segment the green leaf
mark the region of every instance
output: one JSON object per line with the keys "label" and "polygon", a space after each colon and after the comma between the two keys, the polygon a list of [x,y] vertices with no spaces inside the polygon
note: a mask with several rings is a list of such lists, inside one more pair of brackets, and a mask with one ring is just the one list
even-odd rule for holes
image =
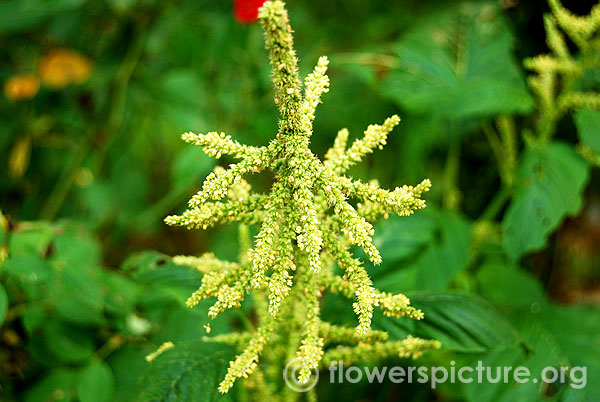
{"label": "green leaf", "polygon": [[47,283],[53,278],[54,272],[53,268],[47,261],[32,255],[25,255],[21,253],[10,257],[5,263],[3,268],[8,275],[10,279],[14,281],[24,292],[29,300],[36,300],[46,298],[48,295]]}
{"label": "green leaf", "polygon": [[223,379],[230,361],[235,357],[235,352],[231,347],[219,344],[195,341],[186,343],[177,344],[172,348],[162,353],[152,362],[139,381],[139,392],[136,400],[142,402],[174,401],[189,402],[205,402],[217,400],[220,396],[217,390],[218,385]]}
{"label": "green leaf", "polygon": [[142,291],[142,286],[123,275],[118,274],[110,271],[101,271],[100,279],[106,290],[104,307],[107,313],[120,316],[124,316],[132,312],[139,297]]}
{"label": "green leaf", "polygon": [[63,402],[71,401],[74,399],[72,393],[75,382],[75,374],[74,370],[61,368],[52,371],[26,391],[24,401],[27,402],[38,402],[42,401]]}
{"label": "green leaf", "polygon": [[396,48],[398,64],[381,84],[382,92],[409,112],[457,118],[466,118],[528,112],[533,106],[532,99],[527,90],[523,76],[512,52],[513,36],[502,16],[500,4],[472,2],[452,6],[441,12],[433,14],[418,26],[402,37]]}
{"label": "green leaf", "polygon": [[61,264],[70,265],[79,269],[86,266],[96,266],[100,264],[102,254],[100,245],[96,238],[80,226],[66,224],[61,226],[61,231],[60,235],[55,237],[53,242],[55,249],[55,255],[52,256],[54,261],[59,261]]}
{"label": "green leaf", "polygon": [[93,269],[83,266],[68,265],[58,272],[49,284],[52,298],[52,304],[58,313],[62,318],[75,324],[88,325],[101,324],[104,322],[103,305],[104,300],[97,273]]}
{"label": "green leaf", "polygon": [[503,222],[503,245],[506,252],[511,259],[516,260],[525,253],[541,249],[545,245],[547,236],[557,227],[564,217],[578,213],[582,205],[582,192],[588,179],[588,167],[572,148],[562,143],[555,142],[550,144],[528,147],[525,152],[517,173],[517,185],[513,199],[505,215]]}
{"label": "green leaf", "polygon": [[558,382],[551,384],[530,381],[524,384],[508,386],[502,382],[493,384],[489,382],[461,384],[467,401],[477,402],[482,400],[496,402],[529,401],[542,400],[591,402],[596,400],[600,389],[600,351],[597,336],[600,331],[600,314],[596,308],[576,307],[563,307],[547,305],[535,310],[526,309],[515,313],[512,320],[526,341],[530,350],[527,354],[520,348],[512,348],[505,351],[495,351],[482,356],[476,356],[477,360],[482,360],[484,366],[495,367],[513,367],[524,366],[530,370],[532,379],[541,379],[541,373],[547,367],[561,368],[585,367],[585,374],[579,369],[566,373],[566,383]]}
{"label": "green leaf", "polygon": [[575,122],[577,129],[578,135],[582,143],[594,151],[595,153],[600,154],[600,111],[591,109],[578,109],[575,114]]}
{"label": "green leaf", "polygon": [[83,361],[91,357],[95,350],[95,346],[90,333],[80,328],[63,324],[56,320],[51,320],[44,328],[44,342],[48,350],[57,358],[61,361],[67,363],[74,363]]}
{"label": "green leaf", "polygon": [[9,305],[8,297],[5,288],[1,283],[0,285],[0,326],[3,323],[7,313]]}
{"label": "green leaf", "polygon": [[428,214],[419,213],[404,217],[393,216],[377,225],[376,234],[374,238],[374,243],[384,258],[386,264],[402,259],[410,257],[421,251],[430,243],[434,241],[437,227],[436,223]]}
{"label": "green leaf", "polygon": [[174,264],[169,256],[152,251],[138,253],[130,257],[123,265],[124,269],[129,270],[134,270],[133,277],[140,282],[157,286],[162,288],[179,289],[193,292],[200,286],[201,282],[202,274],[195,270]]}
{"label": "green leaf", "polygon": [[81,370],[79,382],[77,386],[77,392],[80,402],[109,402],[113,400],[115,392],[115,379],[111,369],[105,362],[95,362]]}
{"label": "green leaf", "polygon": [[11,0],[0,3],[0,31],[7,33],[16,32],[33,27],[42,23],[51,17],[77,8],[83,4],[85,0]]}
{"label": "green leaf", "polygon": [[436,211],[435,215],[438,225],[439,231],[435,241],[431,242],[428,248],[423,254],[418,262],[418,272],[416,280],[416,289],[423,290],[440,291],[446,289],[456,274],[468,264],[470,256],[469,251],[471,230],[469,222],[459,215],[449,212]]}
{"label": "green leaf", "polygon": [[476,275],[481,295],[494,304],[501,307],[516,308],[531,308],[535,303],[539,304],[543,304],[547,303],[546,295],[540,282],[534,276],[522,269],[508,266],[498,263],[488,263],[480,268]]}
{"label": "green leaf", "polygon": [[425,316],[423,320],[417,322],[403,319],[396,320],[386,317],[382,320],[377,320],[377,325],[388,331],[393,338],[403,338],[409,334],[441,341],[443,349],[460,352],[482,352],[494,349],[508,348],[522,342],[521,337],[507,320],[503,317],[488,303],[482,299],[459,293],[439,293],[433,294],[413,295],[410,299],[413,306],[422,310]]}
{"label": "green leaf", "polygon": [[49,223],[41,221],[35,222],[25,222],[19,225],[11,234],[9,246],[11,255],[13,257],[24,255],[31,255],[42,258],[47,251],[52,239],[56,236],[58,231],[55,226]]}
{"label": "green leaf", "polygon": [[106,361],[111,367],[114,374],[116,385],[116,392],[115,402],[129,402],[133,401],[136,394],[136,387],[140,374],[149,366],[144,356],[153,351],[148,348],[149,344],[144,342],[144,350],[139,343],[127,343],[109,355]]}
{"label": "green leaf", "polygon": [[187,189],[189,186],[194,185],[199,186],[201,182],[210,172],[215,164],[215,160],[205,154],[201,147],[192,145],[187,145],[180,153],[176,159],[173,166],[173,185],[175,189]]}
{"label": "green leaf", "polygon": [[383,265],[372,272],[377,287],[393,292],[415,290],[425,290],[438,291],[446,289],[457,273],[467,265],[470,257],[469,250],[471,229],[468,221],[460,215],[451,212],[438,210],[430,206],[426,209],[408,217],[393,217],[382,223],[376,231],[375,243],[380,250],[383,258]]}

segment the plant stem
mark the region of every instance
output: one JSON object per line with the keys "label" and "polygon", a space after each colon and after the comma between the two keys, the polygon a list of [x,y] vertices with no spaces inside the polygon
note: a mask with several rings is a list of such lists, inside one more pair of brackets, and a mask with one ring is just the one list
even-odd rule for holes
{"label": "plant stem", "polygon": [[509,199],[512,193],[512,191],[508,188],[503,186],[495,195],[477,221],[492,221],[498,214],[501,210],[504,205]]}

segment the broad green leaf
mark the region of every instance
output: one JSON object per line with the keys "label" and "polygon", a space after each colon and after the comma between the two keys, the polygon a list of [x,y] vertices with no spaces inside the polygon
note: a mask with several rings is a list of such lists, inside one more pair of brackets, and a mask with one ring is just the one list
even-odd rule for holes
{"label": "broad green leaf", "polygon": [[382,92],[410,112],[458,118],[464,118],[528,112],[534,104],[527,90],[523,76],[513,54],[513,36],[502,15],[502,10],[499,4],[480,2],[467,2],[451,6],[440,12],[434,14],[401,38],[396,48],[397,64],[382,83]]}
{"label": "broad green leaf", "polygon": [[381,223],[376,231],[375,243],[380,249],[383,259],[383,265],[371,271],[377,287],[392,292],[404,292],[417,289],[422,290],[440,291],[447,288],[454,276],[467,265],[470,256],[469,251],[471,227],[468,221],[459,215],[451,212],[438,210],[430,206],[425,210],[408,217],[393,217]]}
{"label": "broad green leaf", "polygon": [[107,313],[119,316],[123,316],[132,312],[139,297],[142,291],[142,286],[136,282],[123,275],[118,274],[110,271],[101,271],[100,280],[105,288],[104,307]]}
{"label": "broad green leaf", "polygon": [[134,400],[137,382],[140,376],[148,366],[145,356],[155,350],[148,348],[149,344],[144,343],[144,350],[140,344],[127,343],[109,355],[106,361],[111,367],[114,374],[116,385],[116,395],[114,399],[115,402],[130,402]]}
{"label": "broad green leaf", "polygon": [[435,239],[436,222],[427,214],[417,213],[407,217],[403,217],[393,216],[388,219],[381,222],[377,227],[374,239],[374,243],[384,258],[386,264],[405,258],[410,257],[422,250]]}
{"label": "broad green leaf", "polygon": [[142,376],[139,382],[139,392],[136,400],[142,402],[176,401],[187,402],[205,402],[217,400],[220,396],[217,389],[218,385],[223,379],[230,361],[235,357],[235,351],[229,346],[198,341],[176,344],[173,348],[166,350],[150,363],[148,368]]}
{"label": "broad green leaf", "polygon": [[46,282],[53,274],[52,266],[46,261],[32,254],[19,254],[10,257],[6,262],[3,268],[8,273],[11,278],[23,283],[30,283],[39,286]]}
{"label": "broad green leaf", "polygon": [[56,275],[49,281],[49,285],[52,303],[57,312],[62,318],[75,324],[88,325],[101,324],[104,322],[103,309],[104,298],[101,290],[101,283],[98,278],[98,274],[92,269],[85,266],[69,265],[57,271]]}
{"label": "broad green leaf", "polygon": [[532,146],[526,149],[517,173],[517,185],[513,199],[505,215],[503,222],[503,243],[505,251],[511,259],[516,260],[525,253],[541,249],[545,245],[547,236],[558,226],[565,216],[572,216],[580,210],[582,203],[582,193],[588,178],[588,168],[586,164],[575,152],[572,148],[562,143],[555,142],[546,145]]}
{"label": "broad green leaf", "polygon": [[11,234],[9,245],[10,251],[12,257],[24,255],[32,255],[38,257],[42,257],[46,253],[53,238],[57,235],[58,231],[55,226],[49,223],[41,221],[35,222],[26,222],[19,224],[15,230]]}
{"label": "broad green leaf", "polygon": [[522,341],[519,335],[509,322],[502,316],[488,303],[482,299],[464,294],[456,293],[429,294],[413,295],[410,299],[413,306],[422,310],[425,316],[423,320],[417,322],[405,319],[391,319],[387,317],[376,321],[377,325],[389,332],[391,337],[402,338],[409,334],[441,341],[443,350],[462,352],[482,352],[494,349],[500,349],[518,345]]}
{"label": "broad green leaf", "polygon": [[477,272],[476,277],[480,292],[487,300],[500,307],[517,308],[530,308],[536,304],[543,304],[547,303],[547,297],[540,282],[534,276],[522,269],[515,267],[511,267],[498,263],[488,263],[480,268]]}
{"label": "broad green leaf", "polygon": [[600,154],[600,111],[592,109],[578,109],[575,114],[575,119],[578,135],[582,143],[591,149],[596,153]]}
{"label": "broad green leaf", "polygon": [[63,402],[71,401],[75,400],[73,389],[75,385],[76,377],[76,373],[70,369],[61,368],[52,371],[26,391],[24,401],[27,402],[38,402],[42,401]]}
{"label": "broad green leaf", "polygon": [[[529,381],[523,384],[518,384],[514,381],[513,372],[508,372],[506,384],[503,377],[497,384],[487,380],[487,372],[481,384],[476,381],[462,385],[467,401],[477,402],[483,400],[492,402],[535,401],[547,400],[543,397],[547,384],[542,384],[541,377],[542,370],[546,367],[559,367],[564,361],[557,352],[557,345],[552,338],[543,328],[536,324],[525,335],[529,350],[518,347],[512,347],[505,350],[495,350],[482,355],[475,355],[474,362],[465,365],[473,367],[481,360],[483,367],[490,367],[492,378],[496,377],[496,371],[499,367],[503,371],[505,367],[526,367],[530,373]],[[558,383],[552,385],[558,387],[564,387]]]}
{"label": "broad green leaf", "polygon": [[137,253],[128,259],[123,265],[124,269],[129,270],[134,270],[133,277],[140,282],[154,285],[165,288],[179,288],[194,291],[200,286],[202,274],[199,272],[188,267],[180,266],[173,263],[170,257],[160,253],[152,251]]}
{"label": "broad green leaf", "polygon": [[110,402],[114,400],[115,388],[115,378],[109,365],[103,362],[94,362],[81,371],[79,381],[77,387],[77,394],[80,402]]}
{"label": "broad green leaf", "polygon": [[96,238],[82,227],[70,224],[64,224],[60,226],[60,235],[55,237],[53,241],[55,252],[52,256],[54,261],[58,261],[62,264],[69,265],[81,269],[88,266],[98,266],[101,262],[101,250],[100,245]]}
{"label": "broad green leaf", "polygon": [[65,363],[74,363],[83,361],[92,356],[95,350],[95,346],[92,338],[92,334],[80,328],[63,324],[56,320],[52,320],[43,328],[44,340],[45,345],[48,350],[61,361]]}
{"label": "broad green leaf", "polygon": [[3,323],[7,313],[9,305],[8,297],[5,288],[1,283],[0,285],[0,326]]}
{"label": "broad green leaf", "polygon": [[2,269],[8,274],[9,278],[15,282],[18,286],[27,296],[28,300],[36,300],[46,298],[48,294],[47,285],[54,275],[54,270],[50,263],[34,255],[19,253],[9,258],[5,263]]}
{"label": "broad green leaf", "polygon": [[423,290],[440,291],[446,289],[456,274],[468,264],[470,256],[469,251],[471,230],[469,222],[459,215],[448,212],[443,212],[439,211],[436,215],[436,219],[438,223],[438,235],[434,241],[429,244],[429,246],[418,261],[418,271],[416,283],[416,289]]}
{"label": "broad green leaf", "polygon": [[48,317],[49,312],[42,305],[30,303],[28,307],[24,313],[22,319],[22,323],[24,328],[29,336],[33,336],[34,332],[45,324],[49,318]]}
{"label": "broad green leaf", "polygon": [[[596,308],[576,307],[563,307],[547,305],[533,311],[526,309],[515,313],[512,320],[526,341],[530,350],[525,353],[521,348],[489,353],[482,358],[477,355],[477,359],[483,361],[484,366],[497,367],[510,367],[525,366],[531,371],[531,380],[536,379],[537,382],[530,381],[524,384],[516,384],[508,386],[502,382],[494,384],[488,381],[481,384],[462,384],[467,400],[475,402],[483,400],[494,402],[530,401],[541,400],[590,402],[595,401],[600,390],[600,351],[597,335],[600,331],[600,314]],[[559,367],[578,368],[565,373],[565,383],[556,382],[552,384],[544,383],[541,379],[541,373],[547,367],[561,368]]]}
{"label": "broad green leaf", "polygon": [[[539,321],[553,338],[559,347],[560,355],[566,357],[566,362],[572,367],[578,366],[587,368],[587,384],[585,388],[572,390],[580,401],[595,401],[600,391],[600,337],[600,311],[594,306],[557,306],[552,309],[542,309],[538,315]],[[563,359],[562,364],[566,364]]]}
{"label": "broad green leaf", "polygon": [[179,266],[174,264],[169,256],[153,251],[146,251],[134,254],[124,262],[122,266],[124,270],[132,271],[132,278],[139,283],[146,284],[152,286],[149,290],[140,296],[141,303],[164,307],[171,300],[178,302],[181,306],[185,306],[185,302],[194,291],[200,286],[202,274],[199,272],[188,267]]}

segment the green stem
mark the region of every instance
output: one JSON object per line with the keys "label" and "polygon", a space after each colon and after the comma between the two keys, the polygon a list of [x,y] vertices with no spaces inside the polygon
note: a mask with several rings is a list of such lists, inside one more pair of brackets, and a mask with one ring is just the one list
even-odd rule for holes
{"label": "green stem", "polygon": [[[95,171],[99,173],[109,148],[120,129],[123,121],[125,101],[128,84],[143,51],[146,38],[146,31],[142,25],[128,50],[124,60],[117,74],[113,87],[111,99],[106,117],[99,120],[93,133],[99,131],[102,125],[107,122],[108,139],[97,153],[98,157],[98,163]],[[73,185],[75,172],[80,168],[85,160],[96,151],[93,144],[90,140],[88,144],[82,144],[78,149],[68,165],[64,169],[58,182],[51,192],[39,215],[43,219],[52,220],[60,211]]]}
{"label": "green stem", "polygon": [[501,189],[497,192],[492,200],[482,214],[478,220],[481,221],[490,221],[494,220],[505,204],[511,197],[512,192],[509,188],[505,187],[501,187]]}
{"label": "green stem", "polygon": [[446,162],[444,172],[444,196],[443,203],[444,207],[450,210],[454,210],[458,207],[460,195],[457,185],[460,165],[460,139],[453,135],[453,129],[452,131],[453,121],[450,122],[449,144]]}

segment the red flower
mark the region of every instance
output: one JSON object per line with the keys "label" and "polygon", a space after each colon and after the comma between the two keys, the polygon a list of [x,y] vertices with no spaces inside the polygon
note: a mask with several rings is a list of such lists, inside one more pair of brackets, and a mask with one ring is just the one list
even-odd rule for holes
{"label": "red flower", "polygon": [[234,0],[234,16],[237,21],[241,23],[246,24],[251,23],[257,21],[258,17],[258,10],[263,4],[267,0]]}

